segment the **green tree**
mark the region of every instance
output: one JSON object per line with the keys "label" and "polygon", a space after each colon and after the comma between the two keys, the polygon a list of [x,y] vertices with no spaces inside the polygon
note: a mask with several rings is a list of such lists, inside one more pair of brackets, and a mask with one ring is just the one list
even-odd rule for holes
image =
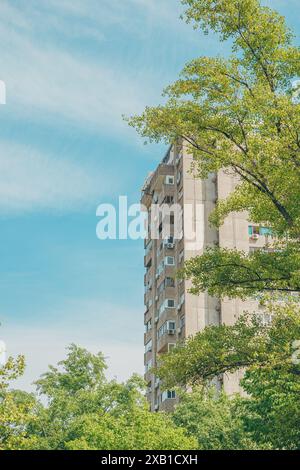
{"label": "green tree", "polygon": [[0,450],[21,450],[33,446],[36,440],[28,431],[28,427],[34,418],[35,413],[36,401],[33,395],[9,389],[10,382],[16,379],[23,374],[25,364],[23,356],[19,356],[16,360],[10,357],[4,365],[0,366]]}
{"label": "green tree", "polygon": [[280,305],[270,307],[274,322],[268,326],[262,324],[258,315],[251,316],[246,314],[233,326],[212,326],[177,346],[171,353],[161,357],[161,364],[156,373],[161,377],[166,388],[202,383],[225,373],[245,368],[246,372],[242,384],[250,397],[236,400],[245,429],[260,447],[299,449],[299,364],[292,362],[294,340],[300,340],[299,321],[299,304],[285,302],[283,295],[300,291],[300,114],[299,85],[294,86],[300,74],[300,49],[293,44],[293,36],[283,17],[257,0],[181,0],[186,7],[184,18],[196,28],[219,35],[221,41],[230,40],[232,52],[228,58],[200,57],[187,64],[178,80],[164,91],[166,101],[164,105],[146,108],[142,115],[132,117],[127,121],[145,138],[155,142],[162,141],[171,144],[184,141],[193,157],[193,172],[204,180],[209,174],[221,171],[235,176],[238,182],[233,192],[224,200],[219,200],[209,220],[218,227],[231,212],[247,211],[252,222],[270,229],[273,239],[270,249],[247,253],[214,247],[187,262],[181,274],[192,281],[191,292],[195,294],[205,291],[219,297],[250,297],[276,291],[282,296]]}
{"label": "green tree", "polygon": [[[221,40],[230,40],[233,52],[229,58],[200,57],[187,64],[178,80],[165,90],[166,104],[147,108],[142,115],[130,118],[129,123],[144,137],[154,141],[173,143],[180,139],[188,143],[188,151],[193,155],[195,173],[204,179],[212,172],[225,171],[238,177],[239,183],[226,200],[219,200],[211,218],[212,223],[220,225],[229,213],[247,210],[251,221],[269,227],[277,239],[278,246],[274,253],[266,254],[261,252],[250,255],[216,247],[187,263],[185,273],[194,283],[194,293],[207,289],[213,295],[245,296],[262,290],[300,291],[300,261],[299,246],[300,224],[300,103],[293,85],[300,74],[300,49],[293,45],[293,36],[283,17],[269,8],[261,6],[259,0],[181,0],[187,8],[185,14],[186,20],[198,28],[218,34]],[[209,269],[210,276],[205,275]]]}
{"label": "green tree", "polygon": [[75,345],[71,345],[66,359],[60,362],[57,367],[52,367],[37,381],[38,393],[46,399],[47,405],[39,409],[37,420],[31,423],[30,431],[36,438],[35,448],[52,450],[57,449],[65,450],[86,449],[116,450],[143,449],[194,449],[197,444],[196,440],[187,436],[184,429],[175,425],[168,415],[151,413],[143,393],[144,384],[142,379],[135,375],[125,383],[119,383],[107,380],[105,376],[106,366],[104,358],[101,353],[95,355]]}
{"label": "green tree", "polygon": [[290,301],[290,303],[269,304],[268,309],[273,318],[271,323],[266,325],[261,320],[261,316],[244,314],[233,326],[210,326],[178,346],[170,353],[161,357],[160,366],[156,373],[163,381],[165,387],[170,388],[177,386],[203,385],[210,382],[214,378],[228,372],[233,372],[245,367],[245,375],[240,384],[248,394],[248,398],[237,398],[238,408],[245,431],[260,448],[268,447],[286,449],[300,449],[300,360],[295,341],[300,339],[300,303]]}
{"label": "green tree", "polygon": [[293,373],[283,368],[271,368],[267,370],[258,366],[254,369],[246,372],[245,376],[242,382],[243,387],[251,395],[251,399],[239,399],[239,412],[242,418],[245,428],[250,434],[259,447],[271,446],[273,449],[294,450],[300,450],[300,382],[299,378],[300,370]]}
{"label": "green tree", "polygon": [[[255,449],[259,447],[253,439],[251,433],[246,431],[242,415],[237,405],[238,400],[230,398],[222,392],[216,394],[216,390],[200,387],[195,387],[193,391],[189,393],[185,393],[181,392],[181,399],[173,414],[173,420],[176,425],[184,427],[190,435],[197,438],[198,442],[198,448],[202,450],[222,450],[233,449],[237,450],[248,449]],[[265,447],[271,447],[266,445]]]}

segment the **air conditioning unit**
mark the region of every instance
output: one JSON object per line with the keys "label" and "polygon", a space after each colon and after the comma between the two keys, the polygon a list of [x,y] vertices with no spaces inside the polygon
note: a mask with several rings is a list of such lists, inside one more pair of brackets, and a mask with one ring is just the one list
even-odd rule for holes
{"label": "air conditioning unit", "polygon": [[157,273],[155,277],[156,277],[157,280],[159,277],[159,273]]}
{"label": "air conditioning unit", "polygon": [[154,408],[156,412],[159,408],[159,405],[157,404],[155,404]]}
{"label": "air conditioning unit", "polygon": [[167,245],[166,245],[168,249],[173,249],[174,247],[174,243],[167,243]]}
{"label": "air conditioning unit", "polygon": [[155,383],[155,388],[157,389],[158,388],[160,383],[159,380],[156,380]]}
{"label": "air conditioning unit", "polygon": [[154,321],[156,322],[154,323],[158,323],[159,319],[159,318],[160,317],[156,316]]}
{"label": "air conditioning unit", "polygon": [[253,240],[258,240],[259,238],[259,234],[252,234],[250,238]]}
{"label": "air conditioning unit", "polygon": [[169,329],[167,330],[169,335],[174,335],[176,331],[174,330],[176,329]]}
{"label": "air conditioning unit", "polygon": [[155,297],[155,301],[158,301],[159,297],[157,294]]}
{"label": "air conditioning unit", "polygon": [[177,331],[178,334],[181,334],[182,330],[182,328],[178,328]]}

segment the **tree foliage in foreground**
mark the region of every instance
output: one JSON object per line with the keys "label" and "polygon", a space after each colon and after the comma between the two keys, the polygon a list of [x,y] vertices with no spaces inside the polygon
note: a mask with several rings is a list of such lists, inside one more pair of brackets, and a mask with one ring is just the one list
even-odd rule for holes
{"label": "tree foliage in foreground", "polygon": [[[269,228],[274,238],[266,249],[248,253],[215,247],[186,262],[182,274],[192,281],[191,293],[197,294],[204,291],[219,297],[244,298],[278,291],[281,295],[300,291],[300,86],[296,84],[300,74],[300,49],[293,44],[293,36],[283,17],[257,0],[181,0],[186,7],[185,18],[197,28],[219,35],[221,41],[229,40],[232,47],[232,53],[228,58],[216,57],[199,57],[187,64],[178,80],[165,90],[166,104],[155,107],[147,107],[142,115],[130,118],[129,123],[143,137],[155,142],[162,141],[172,144],[183,139],[193,157],[195,176],[205,179],[212,173],[222,171],[235,177],[237,184],[233,192],[224,200],[218,200],[210,219],[214,225],[220,226],[229,214],[246,211],[251,222]],[[294,340],[300,340],[299,303],[283,303],[270,307],[274,322],[268,326],[262,324],[257,316],[243,315],[234,326],[211,326],[179,345],[171,353],[161,357],[161,363],[157,372],[167,389],[180,385],[202,384],[218,376],[245,368],[242,385],[250,397],[233,399],[235,411],[241,417],[243,428],[260,448],[300,449],[299,363],[292,361]],[[194,410],[198,403],[190,403]]]}
{"label": "tree foliage in foreground", "polygon": [[19,356],[16,360],[9,358],[5,364],[0,369],[0,450],[4,450],[25,449],[35,444],[36,440],[28,431],[28,427],[34,419],[34,410],[36,403],[35,398],[29,394],[18,391],[13,391],[9,389],[9,385],[10,381],[14,380],[23,374],[25,364],[23,356]]}
{"label": "tree foliage in foreground", "polygon": [[[250,333],[244,331],[249,327],[241,323],[237,330],[228,330],[226,334],[221,330],[204,330],[195,340],[197,347],[193,349],[192,340],[164,357],[159,374],[167,385],[174,386],[178,383],[195,384],[189,393],[180,390],[181,400],[173,414],[157,413],[150,412],[143,393],[143,380],[135,375],[125,383],[107,380],[104,375],[106,365],[102,354],[94,355],[74,345],[69,348],[67,358],[59,363],[58,367],[51,367],[37,382],[38,391],[36,395],[8,388],[8,369],[2,369],[0,405],[0,450],[25,450],[120,450],[259,449],[300,449],[299,419],[300,365],[292,364],[288,356],[294,350],[290,347],[291,329],[300,335],[299,312],[291,309],[288,314],[278,313],[277,326],[270,327],[269,334],[253,320]],[[228,397],[209,388],[213,375],[224,370],[224,359],[228,364],[228,372],[239,367],[241,356],[244,363],[250,363],[243,382],[244,388],[252,397]],[[9,369],[15,372],[9,378],[15,378],[22,372],[23,358],[19,362],[10,361]],[[212,348],[207,347],[209,342],[221,350],[214,359]],[[240,333],[244,339],[250,340],[248,349],[239,338]],[[200,370],[198,361],[202,361],[206,365]],[[202,350],[197,346],[202,343],[206,347]],[[271,354],[271,359],[266,353],[267,349]],[[166,366],[171,373],[166,374]],[[184,372],[186,367],[190,376]]]}
{"label": "tree foliage in foreground", "polygon": [[191,259],[187,261],[181,275],[191,279],[192,285],[190,292],[196,295],[206,290],[210,295],[222,298],[226,296],[230,298],[237,297],[244,299],[259,293],[268,293],[276,291],[285,294],[296,292],[300,292],[300,254],[298,245],[294,243],[290,243],[279,250],[272,251],[258,250],[251,253],[246,253],[231,249],[221,248],[210,248],[202,255]]}
{"label": "tree foliage in foreground", "polygon": [[[232,47],[231,57],[200,57],[187,64],[178,80],[165,90],[166,104],[155,107],[147,107],[142,115],[130,118],[129,122],[143,137],[153,141],[175,142],[183,138],[193,156],[195,174],[204,179],[211,173],[222,170],[239,178],[239,183],[226,200],[219,200],[210,220],[217,225],[222,224],[227,215],[233,212],[248,211],[250,221],[269,227],[278,240],[277,252],[269,255],[263,253],[249,256],[217,248],[187,263],[185,275],[192,280],[196,291],[208,289],[212,294],[242,296],[263,290],[299,290],[300,255],[299,250],[300,222],[300,90],[295,88],[296,81],[300,75],[300,48],[293,45],[293,36],[286,24],[284,18],[270,8],[261,6],[259,0],[181,0],[186,7],[185,18],[197,28],[219,34],[221,41],[230,40]],[[211,275],[206,279],[208,270]]]}
{"label": "tree foliage in foreground", "polygon": [[239,450],[245,449],[250,450],[261,448],[267,449],[272,447],[269,443],[262,445],[258,445],[253,438],[251,432],[246,430],[239,405],[239,399],[226,396],[223,392],[217,394],[216,390],[200,387],[196,387],[188,393],[181,393],[181,400],[173,415],[173,419],[176,425],[182,426],[187,430],[188,434],[196,438],[198,442],[198,448],[202,450],[224,450],[228,449]]}
{"label": "tree foliage in foreground", "polygon": [[[51,367],[37,382],[38,392],[43,398],[42,402],[35,396],[23,392],[9,390],[6,384],[1,388],[0,405],[0,449],[89,450],[112,450],[151,449],[176,450],[197,448],[197,441],[192,436],[188,437],[184,428],[175,425],[170,416],[150,412],[143,393],[143,380],[136,375],[124,383],[118,383],[114,380],[110,381],[105,378],[106,365],[102,353],[95,355],[73,344],[69,349],[67,358],[59,363],[57,367]],[[16,370],[16,374],[21,373],[21,365],[10,362],[7,368]],[[2,375],[8,377],[5,368]]]}
{"label": "tree foliage in foreground", "polygon": [[210,326],[176,347],[171,353],[161,356],[159,368],[157,372],[167,389],[177,386],[205,385],[210,382],[213,378],[245,368],[245,375],[240,384],[248,395],[248,398],[235,397],[236,411],[242,421],[245,432],[260,448],[289,449],[300,449],[300,352],[296,340],[300,345],[300,304],[292,301],[289,304],[269,304],[269,312],[273,318],[271,323],[266,325],[261,321],[261,315],[244,315],[233,325]]}

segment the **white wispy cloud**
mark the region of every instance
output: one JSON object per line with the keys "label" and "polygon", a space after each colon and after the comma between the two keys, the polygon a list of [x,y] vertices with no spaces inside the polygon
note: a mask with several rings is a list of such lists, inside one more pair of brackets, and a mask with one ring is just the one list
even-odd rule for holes
{"label": "white wispy cloud", "polygon": [[94,64],[71,56],[70,54],[53,49],[43,50],[25,41],[20,37],[14,37],[14,51],[12,55],[7,47],[2,54],[3,64],[2,75],[7,87],[7,106],[13,106],[18,114],[29,115],[34,119],[34,113],[39,113],[43,119],[66,120],[84,127],[90,127],[99,132],[108,131],[115,132],[117,128],[124,125],[122,121],[122,113],[130,113],[140,109],[142,100],[133,77],[123,77],[121,71],[109,66]]}
{"label": "white wispy cloud", "polygon": [[[135,68],[133,64],[127,64],[104,58],[100,52],[98,56],[92,55],[86,57],[66,42],[69,34],[82,38],[89,35],[103,37],[101,26],[106,21],[128,24],[128,15],[124,12],[108,8],[108,1],[99,7],[99,2],[91,2],[91,8],[84,2],[57,2],[47,2],[47,14],[43,14],[42,8],[33,9],[35,2],[29,2],[23,10],[16,10],[5,1],[0,6],[1,70],[1,79],[7,83],[7,107],[19,116],[25,118],[50,119],[58,124],[62,121],[69,121],[83,128],[88,127],[97,132],[113,133],[117,131],[125,132],[127,128],[122,119],[122,114],[129,114],[141,111],[145,105],[154,98],[153,85],[156,79],[144,69]],[[81,21],[72,30],[72,23],[67,13],[60,18],[59,13],[65,7],[70,11],[77,14],[79,20],[89,16],[93,18],[93,23]],[[63,37],[57,45],[57,37],[44,35],[54,24],[63,32]],[[41,23],[45,31],[41,32]]]}
{"label": "white wispy cloud", "polygon": [[23,145],[1,142],[0,147],[0,211],[7,213],[34,210],[80,210],[96,198],[109,190],[105,182],[107,180],[106,176],[95,173],[93,169],[66,159],[59,155],[49,155]]}
{"label": "white wispy cloud", "polygon": [[143,27],[147,18],[150,23],[153,19],[158,24],[162,23],[170,27],[176,27],[177,31],[180,30],[179,13],[182,9],[179,0],[175,4],[175,0],[127,0],[123,1],[117,0],[86,0],[84,2],[81,0],[48,0],[46,4],[42,4],[37,0],[29,1],[36,11],[40,9],[43,11],[46,8],[48,12],[52,10],[70,16],[84,18],[91,21],[90,26],[95,25],[101,26],[104,25],[118,25],[120,29],[130,30],[135,33],[139,33],[143,34]]}

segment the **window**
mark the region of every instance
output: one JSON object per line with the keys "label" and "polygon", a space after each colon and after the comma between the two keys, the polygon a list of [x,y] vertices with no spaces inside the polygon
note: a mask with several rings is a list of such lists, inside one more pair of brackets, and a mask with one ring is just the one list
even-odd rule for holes
{"label": "window", "polygon": [[169,343],[168,346],[168,352],[169,352],[176,347],[176,343]]}
{"label": "window", "polygon": [[266,227],[260,227],[260,235],[267,236],[272,236],[272,230],[270,228]]}
{"label": "window", "polygon": [[157,269],[156,273],[158,277],[160,276],[164,269],[164,261],[161,261],[161,262],[157,268]]}
{"label": "window", "polygon": [[165,265],[168,266],[174,266],[175,264],[175,258],[171,256],[167,256],[165,259]]}
{"label": "window", "polygon": [[151,332],[152,326],[152,320],[150,319],[145,325],[145,331],[147,334],[150,330]]}
{"label": "window", "polygon": [[252,226],[248,226],[248,230],[249,236],[257,235],[266,236],[272,236],[272,230],[268,227],[262,227],[256,226],[250,225]]}
{"label": "window", "polygon": [[259,235],[260,231],[260,230],[259,226],[254,226],[250,225],[252,226],[248,226],[248,232],[249,236],[258,235]]}
{"label": "window", "polygon": [[168,277],[166,277],[165,280],[160,283],[157,289],[157,294],[158,296],[161,295],[165,288],[170,287],[175,287],[175,282],[174,278]]}
{"label": "window", "polygon": [[175,300],[173,299],[166,299],[165,302],[165,307],[168,308],[174,308],[175,306]]}
{"label": "window", "polygon": [[165,306],[164,301],[160,306],[158,310],[158,317],[160,318],[164,312],[165,310]]}
{"label": "window", "polygon": [[150,340],[146,343],[145,348],[145,353],[147,353],[151,351],[152,351],[152,340]]}
{"label": "window", "polygon": [[157,333],[157,338],[159,339],[163,336],[167,334],[174,334],[176,330],[176,322],[174,321],[167,321],[160,327]]}
{"label": "window", "polygon": [[174,278],[168,277],[166,277],[165,280],[165,287],[175,287],[175,282]]}
{"label": "window", "polygon": [[162,162],[163,162],[163,164],[169,165],[173,163],[174,159],[174,148],[172,147],[168,152],[164,158]]}
{"label": "window", "polygon": [[170,331],[175,332],[176,328],[176,324],[175,321],[168,321],[167,324],[167,329],[168,333],[172,332]]}
{"label": "window", "polygon": [[145,368],[145,373],[149,372],[152,367],[152,359],[151,359],[146,363]]}
{"label": "window", "polygon": [[163,335],[164,337],[164,335],[166,331],[165,327],[166,323],[160,327],[157,332],[157,337],[158,341]]}
{"label": "window", "polygon": [[164,241],[164,246],[170,249],[174,248],[174,240],[173,236],[171,236],[167,238]]}
{"label": "window", "polygon": [[161,395],[161,402],[163,402],[168,399],[175,399],[176,397],[176,393],[175,391],[171,391],[170,390],[163,392]]}
{"label": "window", "polygon": [[165,286],[164,285],[164,281],[160,283],[157,289],[157,294],[158,296],[162,294],[161,293],[163,292]]}
{"label": "window", "polygon": [[173,299],[166,299],[160,306],[158,311],[158,315],[159,317],[164,313],[165,309],[170,308],[175,308],[175,300]]}
{"label": "window", "polygon": [[174,201],[174,197],[169,195],[168,195],[164,197],[163,202],[164,203],[168,204],[172,204]]}
{"label": "window", "polygon": [[174,185],[174,176],[168,175],[166,175],[165,180],[165,184]]}

